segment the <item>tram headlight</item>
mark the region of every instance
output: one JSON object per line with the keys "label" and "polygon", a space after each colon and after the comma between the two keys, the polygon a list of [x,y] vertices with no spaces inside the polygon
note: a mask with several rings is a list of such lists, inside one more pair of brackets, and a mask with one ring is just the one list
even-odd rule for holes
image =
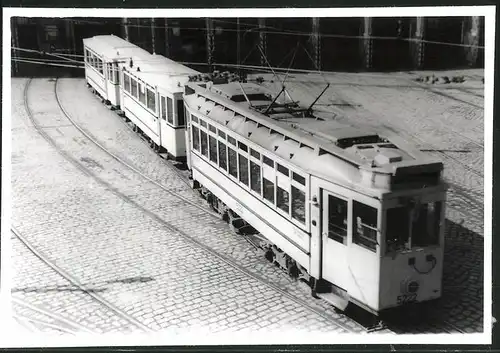
{"label": "tram headlight", "polygon": [[419,288],[419,283],[416,281],[412,281],[408,283],[407,288],[407,292],[413,294],[418,292]]}
{"label": "tram headlight", "polygon": [[420,285],[419,281],[410,278],[410,279],[403,280],[401,283],[401,291],[402,293],[411,294],[415,294],[419,291],[420,287]]}

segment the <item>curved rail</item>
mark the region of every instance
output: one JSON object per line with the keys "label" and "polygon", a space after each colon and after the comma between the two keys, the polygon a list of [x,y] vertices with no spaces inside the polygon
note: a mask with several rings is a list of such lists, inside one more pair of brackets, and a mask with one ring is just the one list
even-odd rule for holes
{"label": "curved rail", "polygon": [[[44,253],[37,249],[19,232],[13,227],[12,227],[11,231],[33,254],[58,274],[83,292],[91,297],[109,310],[113,312],[118,316],[137,327],[144,332],[154,332],[151,329],[113,304],[108,301],[97,294],[87,290],[75,277],[68,273],[51,261],[49,259]],[[57,320],[58,320],[74,327],[77,326],[78,328],[87,332],[92,332],[79,324],[78,324],[57,315]],[[44,314],[55,317],[53,313],[44,312]],[[30,310],[35,310],[41,312],[41,309],[34,309],[31,305]],[[21,303],[21,305],[27,306],[26,303]]]}
{"label": "curved rail", "polygon": [[[82,164],[59,147],[50,136],[43,131],[36,122],[27,103],[27,88],[31,80],[26,84],[25,93],[25,104],[29,117],[36,129],[44,139],[48,142],[67,160],[80,170],[123,200],[139,210],[166,228],[179,235],[193,245],[217,258],[229,266],[248,277],[257,281],[311,312],[327,320],[339,328],[347,332],[358,332],[340,322],[334,317],[330,315],[323,310],[312,305],[297,297],[281,287],[244,267],[229,257],[211,248],[192,236],[166,221],[151,211],[143,207],[105,181],[100,178]],[[207,212],[218,218],[218,215],[205,209],[189,200],[167,189],[159,183],[144,174],[109,151],[103,146],[96,141],[70,118],[66,111],[60,109],[66,118],[88,139],[105,152],[119,162],[151,183],[178,197],[187,203]],[[70,278],[72,278],[74,283],[78,283],[76,279],[65,273]],[[363,332],[365,328],[356,323],[356,324]],[[100,297],[94,293],[88,293],[93,296]],[[138,322],[143,328],[144,324]],[[60,104],[59,98],[57,97],[58,104]],[[120,309],[115,307],[120,313]],[[57,79],[55,85],[57,85]]]}

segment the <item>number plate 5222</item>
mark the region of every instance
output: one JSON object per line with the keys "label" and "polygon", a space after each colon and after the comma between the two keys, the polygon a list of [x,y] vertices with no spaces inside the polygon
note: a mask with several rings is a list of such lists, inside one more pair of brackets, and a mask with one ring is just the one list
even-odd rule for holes
{"label": "number plate 5222", "polygon": [[410,294],[406,295],[401,295],[397,296],[397,304],[400,305],[408,303],[415,302],[417,297],[417,295],[415,294]]}

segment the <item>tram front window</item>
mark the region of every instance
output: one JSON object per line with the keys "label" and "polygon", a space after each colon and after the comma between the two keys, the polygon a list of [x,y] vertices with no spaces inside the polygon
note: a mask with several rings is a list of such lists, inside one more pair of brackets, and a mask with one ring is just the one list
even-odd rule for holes
{"label": "tram front window", "polygon": [[439,237],[441,210],[441,202],[434,202],[426,204],[420,204],[412,208],[408,207],[404,207],[392,208],[387,210],[386,230],[386,242],[387,252],[410,250],[414,247],[423,247],[439,244]]}

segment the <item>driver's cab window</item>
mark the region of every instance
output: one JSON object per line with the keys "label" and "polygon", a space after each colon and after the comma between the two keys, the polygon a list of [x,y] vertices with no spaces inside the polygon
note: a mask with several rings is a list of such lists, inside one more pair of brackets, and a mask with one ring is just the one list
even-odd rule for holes
{"label": "driver's cab window", "polygon": [[345,245],[347,244],[347,231],[348,223],[347,219],[348,215],[348,202],[331,195],[328,195],[328,237],[336,241]]}
{"label": "driver's cab window", "polygon": [[353,243],[364,247],[372,251],[376,252],[377,248],[377,236],[378,232],[377,227],[377,222],[378,214],[377,209],[354,200],[353,201]]}

